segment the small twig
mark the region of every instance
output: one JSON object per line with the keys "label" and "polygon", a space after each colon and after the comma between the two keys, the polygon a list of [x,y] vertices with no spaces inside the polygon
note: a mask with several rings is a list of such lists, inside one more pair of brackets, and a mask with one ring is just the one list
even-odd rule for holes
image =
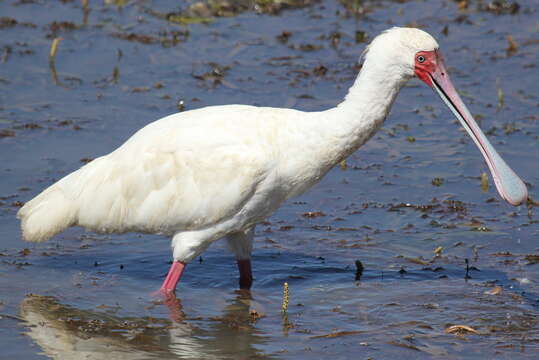
{"label": "small twig", "polygon": [[54,84],[59,86],[63,86],[58,79],[58,77],[55,64],[55,58],[58,50],[59,42],[64,39],[60,37],[56,37],[58,38],[54,38],[51,44],[49,55],[49,67],[51,74],[52,80]]}
{"label": "small twig", "polygon": [[497,111],[501,110],[504,106],[505,100],[505,96],[500,84],[500,80],[498,77],[496,80],[497,96],[498,98]]}
{"label": "small twig", "polygon": [[82,0],[83,18],[83,24],[86,25],[87,25],[88,21],[88,18],[90,10],[88,4],[89,6],[89,0]]}
{"label": "small twig", "polygon": [[12,48],[9,46],[5,46],[1,61],[0,62],[3,63],[7,62],[9,56],[12,52]]}
{"label": "small twig", "polygon": [[58,38],[54,38],[51,44],[49,55],[49,64],[54,64],[55,60],[55,57],[57,53],[59,42],[64,39],[60,37],[56,37]]}

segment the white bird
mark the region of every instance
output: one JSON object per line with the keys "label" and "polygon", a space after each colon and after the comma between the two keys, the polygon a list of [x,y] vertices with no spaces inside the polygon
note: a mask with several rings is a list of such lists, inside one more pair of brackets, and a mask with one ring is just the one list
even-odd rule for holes
{"label": "white bird", "polygon": [[236,257],[240,274],[240,288],[250,288],[252,281],[250,258],[255,225],[276,211],[283,202],[306,191],[319,181],[327,172],[366,142],[382,125],[398,92],[410,78],[417,76],[437,92],[471,136],[485,158],[501,197],[516,206],[527,199],[527,189],[522,181],[499,156],[480,129],[455,90],[449,78],[436,40],[423,30],[395,27],[377,36],[364,52],[364,62],[360,73],[342,103],[333,108],[318,112],[303,112],[298,110],[240,105],[212,106],[167,116],[142,128],[116,150],[91,162],[56,182],[22,207],[18,213],[22,223],[23,238],[28,241],[43,241],[71,226],[80,226],[99,233],[138,232],[172,235],[173,263],[161,288],[164,293],[173,293],[187,263],[202,253],[214,241],[225,238]]}

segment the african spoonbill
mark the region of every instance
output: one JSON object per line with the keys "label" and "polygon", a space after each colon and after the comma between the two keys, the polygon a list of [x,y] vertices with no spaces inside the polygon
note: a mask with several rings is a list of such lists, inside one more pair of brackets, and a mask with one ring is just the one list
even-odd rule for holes
{"label": "african spoonbill", "polygon": [[512,205],[519,205],[527,199],[527,187],[497,153],[480,129],[452,85],[436,40],[423,30],[395,27],[377,36],[365,51],[363,67],[344,100],[336,107],[321,112],[305,112],[289,109],[240,105],[212,106],[167,116],[142,128],[116,150],[91,162],[61,179],[24,205],[17,214],[22,221],[22,237],[28,241],[43,241],[71,226],[80,226],[99,233],[118,233],[135,232],[165,234],[172,236],[173,262],[161,289],[165,293],[173,292],[187,264],[201,253],[214,241],[225,237],[237,259],[241,288],[250,288],[252,283],[250,258],[255,225],[277,210],[283,202],[306,191],[319,181],[327,172],[366,142],[382,125],[398,92],[410,78],[417,76],[439,95],[473,139],[487,162],[499,194]]}

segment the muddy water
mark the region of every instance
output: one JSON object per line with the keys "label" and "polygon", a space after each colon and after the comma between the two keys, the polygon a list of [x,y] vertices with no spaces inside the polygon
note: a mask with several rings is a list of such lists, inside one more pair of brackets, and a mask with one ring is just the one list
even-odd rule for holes
{"label": "muddy water", "polygon": [[[522,0],[519,9],[509,0],[501,8],[488,1],[437,1],[291,2],[286,10],[268,1],[269,9],[227,5],[217,10],[198,5],[198,14],[166,1],[90,1],[86,9],[78,1],[1,0],[0,9],[0,358],[111,359],[183,358],[188,359],[357,359],[428,358],[499,359],[536,358],[539,351],[539,230],[535,203],[514,208],[500,201],[491,180],[481,182],[481,175],[488,172],[477,149],[431,90],[414,80],[402,91],[383,130],[347,161],[346,168],[336,167],[315,189],[288,203],[257,229],[253,261],[255,284],[250,294],[236,291],[237,274],[232,256],[218,242],[189,267],[173,304],[152,297],[169,267],[169,239],[135,234],[103,237],[74,228],[43,244],[22,243],[15,214],[19,205],[49,184],[93,158],[114,149],[139,127],[177,110],[181,100],[186,110],[229,102],[319,110],[338,104],[356,75],[356,61],[368,40],[392,25],[419,25],[438,38],[457,88],[501,154],[530,186],[530,196],[538,199],[539,95],[537,59],[539,55],[539,4]],[[283,282],[289,282],[290,302],[286,315],[281,313]],[[53,65],[47,61],[50,45],[54,37],[62,37]],[[356,280],[356,260],[365,266],[361,278]],[[471,327],[451,333],[452,325]]]}

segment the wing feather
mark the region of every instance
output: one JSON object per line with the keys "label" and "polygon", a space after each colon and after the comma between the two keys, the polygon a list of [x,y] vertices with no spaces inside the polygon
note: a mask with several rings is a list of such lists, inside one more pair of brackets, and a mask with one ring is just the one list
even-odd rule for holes
{"label": "wing feather", "polygon": [[203,120],[196,124],[191,119],[165,118],[141,130],[114,152],[93,161],[67,177],[61,187],[78,206],[77,224],[98,232],[122,232],[133,231],[159,233],[173,233],[178,231],[198,229],[213,225],[234,216],[254,194],[258,185],[266,176],[272,165],[271,145],[263,141],[256,141],[261,129],[246,122],[247,126],[239,132],[237,126],[228,126],[221,121],[212,121],[206,113]]}

